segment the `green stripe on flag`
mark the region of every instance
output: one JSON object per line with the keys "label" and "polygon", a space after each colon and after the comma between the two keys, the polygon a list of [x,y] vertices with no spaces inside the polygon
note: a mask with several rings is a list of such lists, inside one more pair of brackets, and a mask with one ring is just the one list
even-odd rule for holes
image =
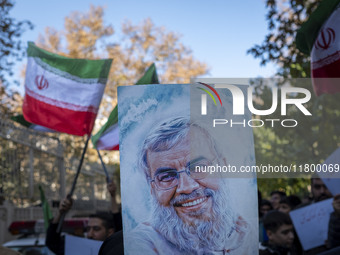
{"label": "green stripe on flag", "polygon": [[11,119],[12,120],[27,128],[37,131],[42,132],[56,132],[56,131],[46,127],[39,125],[34,124],[27,121],[26,120],[23,115],[15,115],[17,116],[12,116]]}
{"label": "green stripe on flag", "polygon": [[118,122],[118,109],[117,105],[116,105],[112,112],[111,112],[107,121],[97,133],[91,137],[91,140],[95,148],[97,148],[97,145],[96,145],[101,136],[103,135],[108,128]]}
{"label": "green stripe on flag", "polygon": [[152,63],[143,76],[143,77],[139,79],[135,85],[155,84],[159,84],[158,76],[157,73],[156,68],[154,63]]}
{"label": "green stripe on flag", "polygon": [[39,186],[40,194],[43,211],[44,219],[44,226],[46,231],[49,225],[49,221],[53,218],[53,215],[49,205],[45,197],[44,191],[43,190],[41,186],[40,184]]}
{"label": "green stripe on flag", "polygon": [[38,47],[32,42],[28,42],[28,47],[27,51],[28,57],[38,58],[45,63],[52,67],[68,73],[75,76],[85,79],[89,79],[93,78],[106,80],[110,70],[112,59],[104,59],[96,60],[80,59],[70,58],[62,56],[49,52]]}
{"label": "green stripe on flag", "polygon": [[340,0],[323,0],[319,5],[316,10],[312,13],[306,22],[302,24],[301,28],[298,31],[296,35],[296,45],[298,49],[302,52],[309,55],[313,47],[315,41],[319,33],[319,31],[324,23],[339,4]]}
{"label": "green stripe on flag", "polygon": [[24,116],[22,115],[15,115],[17,116],[12,116],[11,119],[12,120],[28,128],[33,124],[25,120]]}
{"label": "green stripe on flag", "polygon": [[[91,137],[91,140],[95,148],[97,148],[97,143],[100,138],[110,126],[114,125],[114,124],[118,123],[118,109],[117,104],[111,113],[108,119],[108,120],[96,134]],[[139,79],[135,85],[155,84],[159,84],[158,76],[157,73],[156,68],[154,63],[152,63],[145,73],[142,78]]]}

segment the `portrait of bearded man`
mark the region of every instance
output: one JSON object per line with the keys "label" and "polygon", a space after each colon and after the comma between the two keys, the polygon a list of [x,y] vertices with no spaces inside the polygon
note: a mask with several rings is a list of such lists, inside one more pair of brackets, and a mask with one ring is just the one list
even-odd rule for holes
{"label": "portrait of bearded man", "polygon": [[227,165],[226,157],[219,154],[215,141],[208,131],[196,123],[192,123],[188,117],[177,117],[169,119],[154,127],[146,137],[140,151],[139,160],[139,168],[143,173],[149,185],[150,195],[150,209],[151,213],[149,219],[140,223],[124,236],[125,240],[125,246],[129,254],[251,254],[250,246],[254,234],[251,225],[235,211],[230,202],[231,197],[228,183],[234,180],[203,171],[197,171],[216,164]]}

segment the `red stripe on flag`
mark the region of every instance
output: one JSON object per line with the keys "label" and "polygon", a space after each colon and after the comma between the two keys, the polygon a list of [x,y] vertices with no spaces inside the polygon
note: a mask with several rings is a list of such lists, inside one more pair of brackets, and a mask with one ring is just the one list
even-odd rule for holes
{"label": "red stripe on flag", "polygon": [[93,106],[94,105],[87,106],[83,106],[66,102],[61,102],[63,101],[53,99],[39,94],[31,90],[26,86],[25,87],[25,93],[39,101],[44,102],[47,104],[56,106],[62,108],[66,108],[71,109],[75,111],[90,112],[96,113],[98,112],[98,108]]}
{"label": "red stripe on flag", "polygon": [[[313,68],[313,62],[312,65],[312,74],[314,91],[318,96],[324,93],[328,93],[331,94],[335,93],[340,92],[339,74],[340,72],[340,60],[335,61],[330,64],[326,65],[320,68],[314,69]],[[334,79],[334,78],[338,78],[339,79]]]}
{"label": "red stripe on flag", "polygon": [[106,145],[106,147],[102,142],[101,144],[101,140],[98,140],[97,147],[100,150],[119,150],[119,144]]}
{"label": "red stripe on flag", "polygon": [[119,150],[119,144],[112,145],[102,146],[102,145],[98,143],[97,146],[98,149],[101,150]]}
{"label": "red stripe on flag", "polygon": [[119,144],[109,149],[110,150],[119,150]]}
{"label": "red stripe on flag", "polygon": [[26,120],[32,123],[47,127],[57,131],[80,136],[91,133],[96,118],[96,114],[92,112],[87,112],[75,111],[63,108],[48,104],[44,102],[37,100],[26,93],[25,96],[23,106],[23,114]]}
{"label": "red stripe on flag", "polygon": [[119,150],[119,143],[118,145],[107,146],[103,146],[103,147],[98,146],[96,147],[100,150]]}

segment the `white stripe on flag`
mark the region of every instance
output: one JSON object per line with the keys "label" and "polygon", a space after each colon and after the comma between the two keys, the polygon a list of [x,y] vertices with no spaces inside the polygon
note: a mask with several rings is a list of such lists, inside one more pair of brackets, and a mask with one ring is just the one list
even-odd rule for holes
{"label": "white stripe on flag", "polygon": [[315,41],[311,54],[313,69],[319,68],[325,65],[331,64],[331,63],[336,61],[340,59],[339,52],[339,44],[340,28],[339,23],[340,25],[340,8],[337,8],[331,15],[321,28],[318,36]]}
{"label": "white stripe on flag", "polygon": [[116,123],[108,128],[105,132],[99,139],[97,142],[97,149],[102,150],[111,150],[111,149],[119,144],[119,130],[118,123]]}
{"label": "white stripe on flag", "polygon": [[33,124],[28,128],[35,130],[35,131],[44,132],[56,132],[56,131],[43,126],[38,125],[34,124]]}
{"label": "white stripe on flag", "polygon": [[[83,105],[86,109],[89,106],[95,106],[99,105],[105,88],[105,84],[97,83],[88,84],[68,79],[51,72],[43,68],[37,64],[34,58],[30,57],[29,56],[26,73],[26,87],[29,91],[26,90],[31,96],[39,100],[47,103],[53,105],[69,109],[76,107],[82,108]],[[41,76],[44,76],[48,83],[48,87],[40,89],[36,83],[40,83]],[[66,89],[69,93],[65,93],[65,87]]]}

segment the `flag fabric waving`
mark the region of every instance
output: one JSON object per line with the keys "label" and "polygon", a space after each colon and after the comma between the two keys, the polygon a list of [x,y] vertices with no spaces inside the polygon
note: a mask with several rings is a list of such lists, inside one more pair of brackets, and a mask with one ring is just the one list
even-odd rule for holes
{"label": "flag fabric waving", "polygon": [[319,96],[324,93],[329,93],[331,94],[340,92],[340,35],[340,0],[325,0],[320,3],[318,7],[310,16],[307,22],[302,25],[296,36],[296,44],[298,49],[302,52],[311,55],[311,66],[312,80],[315,93]]}
{"label": "flag fabric waving", "polygon": [[45,132],[54,132],[56,131],[42,126],[31,123],[25,120],[24,116],[22,115],[15,115],[17,116],[12,116],[11,119],[12,120],[30,129],[32,129],[36,131]]}
{"label": "flag fabric waving", "polygon": [[45,229],[46,231],[49,225],[49,221],[53,218],[53,215],[50,207],[45,197],[44,191],[43,190],[40,184],[39,186],[40,194],[42,209],[43,207],[44,224]]}
{"label": "flag fabric waving", "polygon": [[39,48],[29,41],[27,53],[28,59],[25,82],[25,94],[23,106],[23,114],[26,121],[61,132],[81,136],[85,134],[90,134],[94,125],[98,110],[104,91],[112,60],[110,59],[97,60],[77,59],[69,58],[54,54]]}
{"label": "flag fabric waving", "polygon": [[[100,150],[119,150],[119,139],[118,116],[118,109],[117,104],[111,113],[107,122],[103,126],[91,139],[94,147]],[[150,84],[158,84],[159,82],[154,62],[147,70],[142,78],[138,80],[135,85]]]}

